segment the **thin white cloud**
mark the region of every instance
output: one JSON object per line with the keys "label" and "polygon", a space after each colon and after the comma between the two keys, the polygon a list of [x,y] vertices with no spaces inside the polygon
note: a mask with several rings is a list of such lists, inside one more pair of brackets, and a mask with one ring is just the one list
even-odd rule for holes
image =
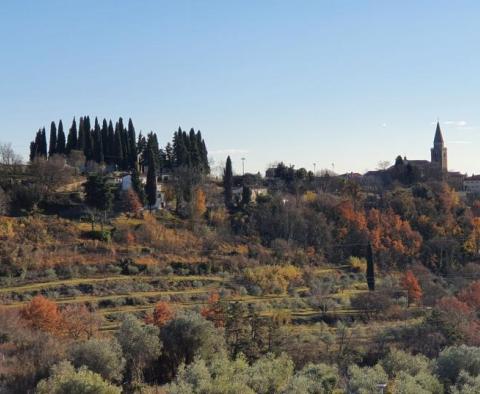
{"label": "thin white cloud", "polygon": [[462,128],[467,126],[467,122],[464,120],[448,120],[450,121],[441,122],[446,125],[450,125],[456,127]]}
{"label": "thin white cloud", "polygon": [[382,123],[381,126],[382,128],[386,128],[387,127],[387,123]]}

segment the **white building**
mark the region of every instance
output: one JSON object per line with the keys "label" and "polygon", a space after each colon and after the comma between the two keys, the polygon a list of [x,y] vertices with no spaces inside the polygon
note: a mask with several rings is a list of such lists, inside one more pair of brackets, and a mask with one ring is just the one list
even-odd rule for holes
{"label": "white building", "polygon": [[480,175],[473,175],[470,177],[466,177],[463,182],[464,190],[466,193],[471,194],[480,194]]}
{"label": "white building", "polygon": [[[155,204],[151,208],[155,210],[165,208],[165,195],[162,187],[162,183],[157,182],[157,199]],[[122,177],[121,182],[121,190],[124,191],[130,190],[132,187],[132,178],[130,174],[129,174]],[[143,185],[147,184],[146,183],[146,177],[141,176],[140,179]],[[145,206],[145,209],[150,209],[149,206]]]}

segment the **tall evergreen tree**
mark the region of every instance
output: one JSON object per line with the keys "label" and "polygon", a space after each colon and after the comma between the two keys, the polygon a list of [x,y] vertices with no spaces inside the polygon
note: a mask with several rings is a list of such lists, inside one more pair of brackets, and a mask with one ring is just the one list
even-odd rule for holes
{"label": "tall evergreen tree", "polygon": [[374,260],[373,249],[371,243],[369,243],[367,249],[367,267],[366,276],[368,288],[371,292],[375,290],[375,277]]}
{"label": "tall evergreen tree", "polygon": [[174,163],[174,167],[181,167],[187,165],[188,161],[188,154],[187,147],[185,143],[184,134],[180,127],[179,127],[178,131],[174,133],[173,139]]}
{"label": "tall evergreen tree", "polygon": [[129,162],[128,164],[130,169],[134,169],[136,167],[138,159],[137,154],[136,138],[135,131],[132,121],[130,117],[128,124],[128,135],[129,157]]}
{"label": "tall evergreen tree", "polygon": [[204,166],[204,169],[205,173],[209,174],[210,172],[210,166],[208,158],[208,153],[205,142],[202,138],[202,154]]}
{"label": "tall evergreen tree", "polygon": [[93,135],[91,129],[91,125],[89,116],[84,117],[84,152],[87,160],[91,160],[94,159],[94,146]]}
{"label": "tall evergreen tree", "polygon": [[184,131],[183,130],[182,135],[183,143],[185,147],[186,153],[184,163],[185,166],[190,167],[192,164],[192,158],[191,154],[192,152],[192,148],[190,142],[190,140],[188,134]]}
{"label": "tall evergreen tree", "polygon": [[173,169],[174,157],[173,147],[171,143],[170,142],[166,144],[165,151],[165,165],[166,169],[171,171]]}
{"label": "tall evergreen tree", "polygon": [[156,161],[154,157],[154,153],[152,147],[148,151],[148,160],[147,181],[145,189],[148,204],[150,209],[155,205],[157,198],[157,184]]}
{"label": "tall evergreen tree", "polygon": [[104,156],[109,159],[106,161],[110,164],[115,164],[116,160],[115,153],[115,134],[112,121],[110,119],[108,126],[108,137],[107,150],[107,154]]}
{"label": "tall evergreen tree", "polygon": [[132,187],[138,196],[143,205],[144,204],[145,204],[146,199],[145,190],[140,178],[139,170],[138,169],[138,165],[135,165],[132,171],[131,177]]}
{"label": "tall evergreen tree", "polygon": [[32,161],[36,158],[42,156],[46,158],[47,156],[47,145],[46,140],[45,129],[43,128],[44,129],[39,129],[36,134],[35,139],[30,145],[30,161]]}
{"label": "tall evergreen tree", "polygon": [[51,124],[50,130],[49,149],[48,155],[50,157],[57,153],[57,132],[55,122],[52,121]]}
{"label": "tall evergreen tree", "polygon": [[35,141],[31,141],[30,146],[30,154],[29,156],[30,162],[33,162],[34,158],[35,160],[36,152],[36,146]]}
{"label": "tall evergreen tree", "polygon": [[196,136],[196,141],[199,152],[200,158],[200,165],[202,169],[202,173],[203,172],[207,174],[211,171],[210,170],[208,159],[208,154],[205,143],[203,139],[200,131],[197,131]]}
{"label": "tall evergreen tree", "polygon": [[198,143],[195,132],[193,128],[191,128],[189,134],[188,139],[189,141],[191,166],[197,169],[201,170],[202,166],[200,149],[201,149]]}
{"label": "tall evergreen tree", "polygon": [[84,152],[85,148],[85,126],[84,117],[80,117],[79,122],[78,133],[78,137],[77,142],[76,149],[81,151]]}
{"label": "tall evergreen tree", "polygon": [[119,168],[123,168],[123,151],[122,136],[122,132],[120,128],[120,126],[117,122],[114,137],[114,151],[113,149],[114,162]]}
{"label": "tall evergreen tree", "polygon": [[69,154],[71,151],[76,149],[78,140],[77,133],[77,127],[75,118],[73,118],[72,125],[69,130],[69,133],[67,139],[66,149],[66,153]]}
{"label": "tall evergreen tree", "polygon": [[66,141],[62,120],[59,120],[58,129],[57,139],[57,143],[56,152],[59,154],[63,154],[65,153],[66,145]]}
{"label": "tall evergreen tree", "polygon": [[39,143],[39,147],[38,154],[46,158],[48,149],[47,150],[47,145],[46,132],[44,127],[41,131]]}
{"label": "tall evergreen tree", "polygon": [[147,143],[145,138],[142,134],[141,132],[139,133],[137,144],[137,149],[139,156],[139,161],[138,159],[139,165],[139,172],[143,173],[144,171],[144,166],[147,165],[147,150],[146,152]]}
{"label": "tall evergreen tree", "polygon": [[94,128],[92,136],[93,142],[93,158],[97,163],[101,163],[104,162],[103,148],[102,133],[97,117],[96,116],[94,124]]}
{"label": "tall evergreen tree", "polygon": [[107,120],[104,118],[102,122],[101,135],[101,140],[102,142],[103,154],[102,154],[104,162],[108,162],[107,158],[108,154],[108,127]]}
{"label": "tall evergreen tree", "polygon": [[224,172],[223,182],[224,188],[224,196],[225,204],[227,208],[231,208],[233,204],[233,177],[232,162],[230,156],[228,156],[226,162],[226,166]]}
{"label": "tall evergreen tree", "polygon": [[146,151],[147,155],[147,162],[148,164],[148,159],[149,151],[152,150],[152,157],[155,162],[157,172],[158,171],[160,170],[159,165],[160,167],[160,151],[157,136],[154,132],[150,132],[147,137]]}

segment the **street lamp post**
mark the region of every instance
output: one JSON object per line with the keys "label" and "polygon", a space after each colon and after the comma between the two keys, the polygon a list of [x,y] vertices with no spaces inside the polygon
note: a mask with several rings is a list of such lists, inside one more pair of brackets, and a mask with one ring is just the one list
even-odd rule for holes
{"label": "street lamp post", "polygon": [[242,175],[243,177],[245,173],[244,168],[245,161],[245,157],[243,157],[241,158],[242,162]]}

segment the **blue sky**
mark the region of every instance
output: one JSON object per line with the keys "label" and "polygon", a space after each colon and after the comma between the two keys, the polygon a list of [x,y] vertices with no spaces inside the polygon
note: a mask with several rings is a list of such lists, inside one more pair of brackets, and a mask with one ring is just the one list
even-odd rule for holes
{"label": "blue sky", "polygon": [[334,164],[337,171],[374,169],[380,160],[393,160],[398,153],[417,160],[429,158],[436,118],[440,119],[449,151],[449,165],[452,169],[480,173],[480,27],[478,20],[480,5],[478,1],[213,1],[11,1],[2,1],[0,13],[0,115],[2,122],[0,141],[9,142],[26,157],[29,143],[37,129],[61,118],[68,128],[73,116],[88,114],[105,118],[131,117],[138,131],[156,131],[162,142],[167,142],[177,127],[201,129],[212,156],[219,165],[230,153],[238,172],[244,156],[247,171],[264,171],[269,163],[280,160],[310,169],[329,168]]}

